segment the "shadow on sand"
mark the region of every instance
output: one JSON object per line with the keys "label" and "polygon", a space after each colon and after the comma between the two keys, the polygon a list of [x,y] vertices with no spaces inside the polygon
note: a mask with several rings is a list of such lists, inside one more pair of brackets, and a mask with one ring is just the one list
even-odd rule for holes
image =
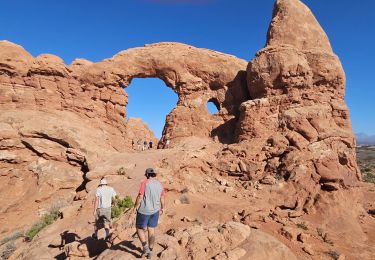
{"label": "shadow on sand", "polygon": [[[142,249],[134,245],[134,240],[126,240],[114,245],[110,242],[103,239],[95,239],[91,237],[87,237],[83,239],[76,234],[68,231],[64,231],[64,232],[60,234],[61,238],[61,242],[60,245],[53,245],[51,244],[47,247],[54,248],[59,248],[60,250],[64,250],[64,246],[76,241],[78,241],[81,245],[85,245],[88,251],[90,258],[94,258],[101,254],[104,250],[108,249],[115,250],[120,250],[128,253],[132,255],[137,258],[142,258]],[[55,256],[55,259],[60,260],[68,259],[64,251],[61,252],[61,253]]]}

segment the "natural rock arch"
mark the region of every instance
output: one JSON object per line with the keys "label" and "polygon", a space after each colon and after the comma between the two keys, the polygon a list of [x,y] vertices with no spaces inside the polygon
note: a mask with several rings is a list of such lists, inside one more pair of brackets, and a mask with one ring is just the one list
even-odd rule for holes
{"label": "natural rock arch", "polygon": [[[246,85],[246,68],[247,62],[236,57],[205,49],[200,49],[180,43],[158,43],[123,51],[111,58],[87,67],[80,76],[81,80],[86,83],[90,83],[99,87],[115,88],[119,86],[126,88],[134,78],[159,78],[178,95],[178,104],[167,117],[164,135],[167,133],[172,143],[189,136],[197,136],[206,137],[214,135],[223,136],[229,136],[225,132],[234,132],[235,124],[222,128],[218,131],[212,131],[228,121],[238,117],[240,104],[248,99],[249,94]],[[212,118],[205,108],[206,103],[214,98],[222,109],[218,117]],[[124,94],[125,104],[127,104],[127,96]]]}

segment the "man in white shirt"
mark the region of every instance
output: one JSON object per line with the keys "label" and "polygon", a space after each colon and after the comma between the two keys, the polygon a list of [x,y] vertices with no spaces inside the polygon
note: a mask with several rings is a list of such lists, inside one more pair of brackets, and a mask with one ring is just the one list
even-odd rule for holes
{"label": "man in white shirt", "polygon": [[96,195],[93,215],[94,215],[96,222],[95,229],[95,233],[91,236],[96,239],[98,238],[98,230],[104,226],[106,234],[106,239],[110,239],[111,216],[111,209],[112,203],[115,198],[116,194],[115,190],[111,187],[107,185],[107,181],[103,178],[102,178],[98,187],[96,191]]}

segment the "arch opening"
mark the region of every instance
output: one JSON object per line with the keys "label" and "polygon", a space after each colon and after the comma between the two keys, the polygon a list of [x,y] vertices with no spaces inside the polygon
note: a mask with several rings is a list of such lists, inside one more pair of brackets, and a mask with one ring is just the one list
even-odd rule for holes
{"label": "arch opening", "polygon": [[178,101],[178,95],[159,78],[134,78],[128,86],[123,89],[128,97],[128,103],[125,108],[127,126],[127,135],[134,143],[133,148],[137,149],[138,143],[148,142],[152,141],[154,149],[156,147],[162,135],[163,130],[165,126],[167,115],[175,108]]}
{"label": "arch opening", "polygon": [[213,115],[217,114],[220,110],[220,105],[217,99],[216,98],[212,98],[207,101],[207,108],[210,114]]}

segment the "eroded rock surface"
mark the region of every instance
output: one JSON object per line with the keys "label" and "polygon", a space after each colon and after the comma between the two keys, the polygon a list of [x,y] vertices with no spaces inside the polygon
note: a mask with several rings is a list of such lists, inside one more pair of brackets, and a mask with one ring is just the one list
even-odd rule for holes
{"label": "eroded rock surface", "polygon": [[[250,63],[226,54],[178,43],[157,43],[123,51],[110,58],[97,63],[79,58],[67,66],[59,57],[49,54],[33,57],[20,46],[6,41],[0,41],[0,203],[2,234],[8,234],[13,229],[26,229],[53,205],[63,203],[66,217],[45,230],[40,237],[18,250],[16,256],[26,259],[38,259],[42,250],[48,250],[48,257],[56,257],[54,249],[46,249],[60,233],[72,226],[85,235],[92,231],[87,219],[91,212],[93,194],[100,178],[106,176],[120,193],[134,195],[146,167],[158,167],[175,202],[171,208],[190,207],[181,203],[183,192],[185,202],[192,200],[199,208],[191,209],[192,214],[203,216],[218,207],[217,200],[224,204],[225,212],[216,212],[219,223],[228,223],[220,228],[204,223],[198,227],[194,224],[201,221],[186,216],[176,219],[177,210],[169,215],[163,229],[179,226],[176,236],[164,234],[160,241],[161,259],[178,259],[179,254],[195,259],[248,259],[294,259],[295,255],[281,241],[285,236],[273,238],[262,233],[250,232],[249,227],[264,228],[278,237],[279,225],[295,227],[294,221],[305,217],[311,220],[311,226],[324,225],[349,255],[364,258],[371,256],[368,245],[373,240],[366,235],[375,229],[362,230],[361,224],[368,220],[360,203],[361,193],[356,189],[360,176],[355,157],[355,141],[345,100],[345,75],[339,59],[332,50],[327,36],[309,9],[298,0],[276,0],[266,44]],[[125,122],[127,99],[126,88],[134,78],[158,77],[178,94],[178,103],[167,117],[159,147],[164,147],[168,139],[170,148],[157,155],[155,151],[140,155],[132,150],[132,140],[144,138],[158,143],[153,134],[145,125],[133,119]],[[312,249],[310,243],[299,248],[293,238],[285,242],[297,254],[307,253],[322,256],[326,241],[311,233],[319,247]],[[91,257],[84,246],[88,239],[66,246],[66,254],[76,257]],[[110,248],[100,256],[104,259],[120,259],[117,251]],[[220,111],[212,116],[205,107],[208,101],[214,102]],[[245,210],[237,211],[250,201],[258,205],[250,213]],[[339,242],[339,238],[350,234],[355,238],[355,243]],[[335,224],[337,214],[344,216],[339,222],[341,226]],[[130,234],[118,232],[122,240]],[[131,259],[128,253],[122,259]],[[209,223],[213,215],[204,220]]]}

